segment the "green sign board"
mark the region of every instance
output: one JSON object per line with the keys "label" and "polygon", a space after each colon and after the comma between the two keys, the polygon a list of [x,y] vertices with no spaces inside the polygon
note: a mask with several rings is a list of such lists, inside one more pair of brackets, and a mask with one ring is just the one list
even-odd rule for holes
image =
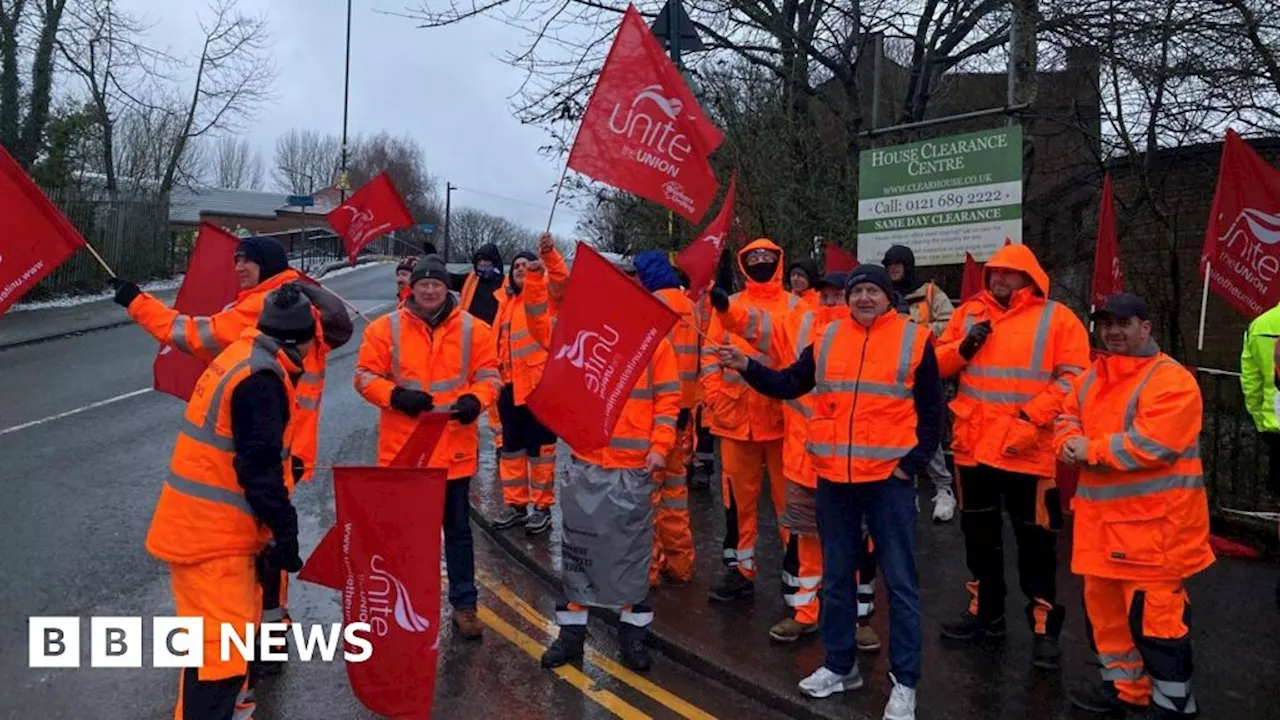
{"label": "green sign board", "polygon": [[864,149],[860,158],[857,254],[860,263],[880,263],[886,250],[894,244],[912,248],[918,266],[962,264],[967,251],[982,263],[1009,240],[1017,244],[1022,242],[1022,133],[1019,125],[1005,128],[959,135],[891,147]]}

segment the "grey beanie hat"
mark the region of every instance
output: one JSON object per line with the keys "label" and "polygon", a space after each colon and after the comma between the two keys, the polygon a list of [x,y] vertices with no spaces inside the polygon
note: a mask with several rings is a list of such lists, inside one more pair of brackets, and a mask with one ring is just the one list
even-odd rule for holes
{"label": "grey beanie hat", "polygon": [[289,283],[273,291],[266,298],[257,324],[258,330],[275,339],[285,346],[295,346],[315,338],[316,322],[312,312],[312,304],[307,296],[296,283]]}

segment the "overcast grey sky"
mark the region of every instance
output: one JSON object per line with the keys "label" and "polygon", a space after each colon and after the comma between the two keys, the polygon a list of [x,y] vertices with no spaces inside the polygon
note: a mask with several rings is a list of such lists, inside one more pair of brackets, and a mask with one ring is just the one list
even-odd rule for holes
{"label": "overcast grey sky", "polygon": [[[398,12],[419,0],[353,0],[349,136],[387,131],[394,135],[409,134],[422,146],[429,171],[443,184],[446,180],[464,189],[453,193],[454,207],[476,207],[540,231],[546,227],[553,190],[564,160],[545,158],[536,151],[549,140],[541,129],[521,125],[511,114],[507,98],[518,89],[524,74],[500,61],[504,51],[518,49],[525,40],[523,32],[484,17],[447,29],[418,30],[411,21],[375,12]],[[238,6],[247,14],[265,17],[269,23],[277,72],[275,101],[263,108],[247,136],[261,153],[270,173],[275,139],[293,127],[341,136],[346,15],[346,0],[239,0]],[[195,55],[202,37],[198,21],[208,6],[199,0],[119,0],[121,6],[140,12],[155,23],[150,43],[184,57]],[[577,215],[563,203],[556,211],[553,233],[571,238]],[[476,191],[505,196],[521,202],[496,198]]]}

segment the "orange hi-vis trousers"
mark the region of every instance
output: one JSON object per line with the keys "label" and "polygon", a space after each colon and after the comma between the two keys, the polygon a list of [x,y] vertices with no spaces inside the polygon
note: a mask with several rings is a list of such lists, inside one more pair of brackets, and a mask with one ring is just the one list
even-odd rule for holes
{"label": "orange hi-vis trousers", "polygon": [[1192,659],[1190,633],[1189,597],[1181,580],[1149,581],[1118,580],[1087,575],[1083,578],[1087,628],[1091,644],[1102,665],[1101,674],[1104,681],[1114,683],[1121,700],[1140,707],[1155,704],[1172,713],[1191,715],[1197,711],[1191,688]]}
{"label": "orange hi-vis trousers", "polygon": [[[655,510],[655,527],[653,552],[649,575],[649,585],[654,588],[660,584],[659,574],[664,570],[675,580],[684,582],[692,579],[695,562],[695,554],[688,507],[687,462],[691,455],[692,445],[679,441],[667,455],[665,468],[654,475],[659,487],[653,495]],[[693,432],[692,424],[686,420],[686,425],[680,430],[682,441],[686,432]],[[681,419],[686,418],[685,410],[681,412]]]}
{"label": "orange hi-vis trousers", "polygon": [[203,665],[198,668],[184,668],[180,675],[174,720],[219,720],[245,710],[253,711],[247,693],[248,664],[234,645],[226,660],[221,659],[221,625],[228,622],[242,637],[250,624],[259,625],[262,612],[262,593],[253,556],[230,556],[193,564],[170,564],[171,584],[175,599],[176,617],[203,617]]}
{"label": "orange hi-vis trousers", "polygon": [[820,605],[819,598],[822,576],[822,553],[819,538],[815,535],[802,535],[791,533],[786,546],[782,571],[784,601],[794,614],[794,619],[801,624],[810,625],[818,622]]}
{"label": "orange hi-vis trousers", "polygon": [[556,437],[537,420],[527,406],[514,406],[512,386],[508,384],[502,389],[498,402],[503,436],[502,451],[499,463],[499,475],[505,505],[525,508],[531,501],[536,508],[549,509],[554,503]]}
{"label": "orange hi-vis trousers", "polygon": [[[783,441],[743,441],[721,438],[723,496],[726,512],[726,531],[723,547],[725,565],[736,568],[745,578],[754,579],[756,573],[755,548],[758,533],[757,520],[759,499],[763,489],[767,466],[770,485],[770,494],[776,514],[780,515],[784,508],[786,482],[783,475]],[[780,528],[782,543],[787,544],[790,534],[787,530]]]}

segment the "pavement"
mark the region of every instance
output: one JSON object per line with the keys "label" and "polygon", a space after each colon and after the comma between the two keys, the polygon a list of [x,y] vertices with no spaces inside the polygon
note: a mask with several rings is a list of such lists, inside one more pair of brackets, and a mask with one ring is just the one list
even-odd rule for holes
{"label": "pavement", "polygon": [[[664,584],[649,595],[656,616],[651,628],[658,647],[692,669],[793,718],[880,719],[890,689],[888,655],[888,606],[882,581],[877,582],[876,612],[872,624],[883,642],[880,652],[862,655],[859,665],[866,682],[861,690],[814,701],[799,694],[795,684],[822,664],[823,653],[817,633],[788,646],[769,639],[768,628],[789,614],[781,596],[781,548],[767,491],[762,493],[755,601],[728,605],[708,601],[708,590],[723,573],[720,561],[724,513],[717,481],[710,490],[691,492],[689,505],[697,555],[695,578],[687,585]],[[932,524],[932,488],[920,488],[917,557],[924,622],[922,679],[918,691],[920,720],[1015,720],[1089,717],[1072,709],[1065,692],[1075,681],[1093,681],[1097,676],[1096,660],[1085,634],[1081,580],[1069,572],[1070,527],[1064,530],[1059,541],[1058,594],[1068,613],[1062,639],[1064,653],[1062,673],[1046,673],[1030,666],[1032,637],[1018,586],[1013,531],[1006,521],[1005,546],[1009,631],[1004,642],[971,647],[944,640],[939,633],[941,623],[957,619],[967,601],[963,538],[958,519],[939,525]],[[1270,563],[1223,559],[1187,584],[1195,605],[1193,627],[1195,674],[1193,684],[1203,717],[1280,718],[1280,696],[1274,689],[1280,674],[1280,611],[1275,603],[1280,567]],[[554,511],[552,532],[531,539],[520,528],[494,531],[488,521],[501,507],[500,491],[496,488],[475,499],[473,516],[481,527],[525,566],[548,582],[557,582],[561,568],[559,515]],[[562,443],[556,476],[561,483],[568,455]],[[616,615],[601,611],[600,617],[616,624]]]}
{"label": "pavement", "polygon": [[[0,506],[0,648],[0,718],[128,720],[172,717],[177,671],[152,667],[147,651],[142,669],[89,668],[89,616],[155,617],[174,614],[167,568],[145,553],[143,543],[168,462],[184,404],[172,397],[149,390],[157,343],[136,326],[128,325],[0,350],[0,450],[5,501]],[[641,678],[616,665],[616,635],[596,620],[590,633],[593,654],[583,666],[554,673],[541,668],[537,658],[550,640],[554,588],[530,573],[477,531],[476,551],[485,637],[477,642],[453,637],[451,623],[443,623],[433,716],[440,718],[738,718],[780,719],[785,716],[721,684],[710,682],[660,654],[652,672]],[[282,676],[265,682],[259,693],[258,720],[292,719],[341,720],[375,718],[353,696],[342,662],[297,663],[296,657]],[[351,381],[359,337],[332,355],[323,399],[320,444],[320,464],[372,464],[375,456],[376,410],[356,394]],[[81,667],[65,669],[28,668],[28,617],[73,616],[81,618]],[[394,291],[393,266],[382,265],[344,274],[325,283],[370,316],[389,311]],[[334,519],[331,473],[319,470],[316,480],[295,493],[303,555],[309,555]],[[300,623],[337,623],[342,619],[337,592],[295,580],[290,587],[290,612]],[[57,317],[63,314],[50,308],[5,317]]]}

